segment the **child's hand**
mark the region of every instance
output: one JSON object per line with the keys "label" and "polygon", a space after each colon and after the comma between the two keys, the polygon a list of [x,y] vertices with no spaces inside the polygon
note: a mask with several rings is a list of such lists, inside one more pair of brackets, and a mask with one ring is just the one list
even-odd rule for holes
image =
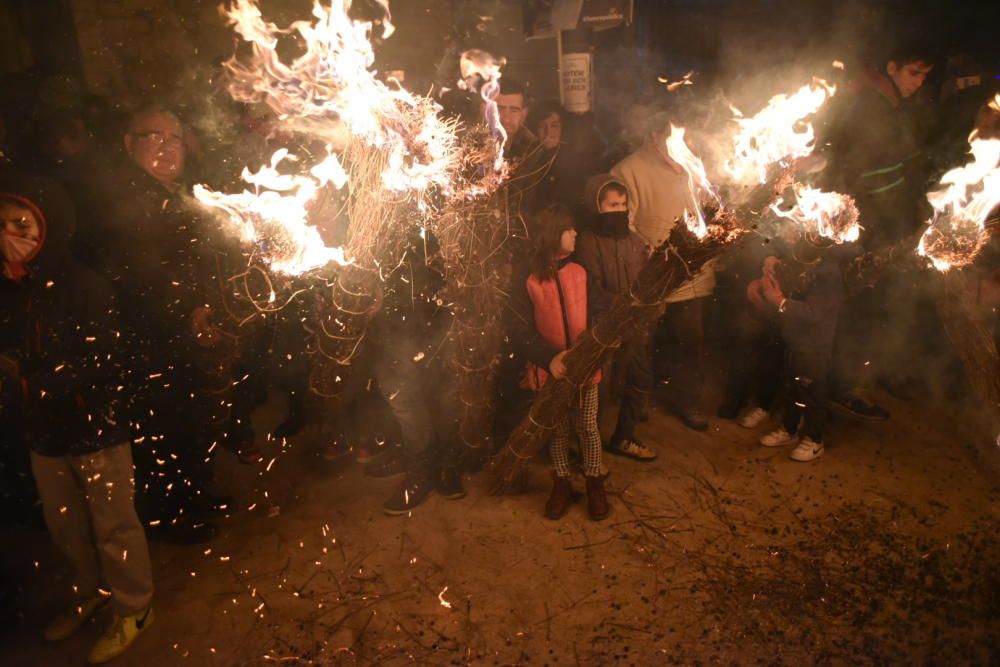
{"label": "child's hand", "polygon": [[567,370],[563,360],[568,351],[564,350],[553,357],[549,364],[549,372],[554,378],[559,379],[565,377]]}
{"label": "child's hand", "polygon": [[766,275],[762,279],[761,288],[765,298],[776,307],[780,306],[785,297],[776,278]]}

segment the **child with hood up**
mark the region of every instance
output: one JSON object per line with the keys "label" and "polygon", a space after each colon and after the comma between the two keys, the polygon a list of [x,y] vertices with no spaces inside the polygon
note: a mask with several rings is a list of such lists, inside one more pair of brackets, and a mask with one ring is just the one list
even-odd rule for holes
{"label": "child with hood up", "polygon": [[[649,257],[649,249],[640,236],[630,229],[628,207],[629,194],[623,182],[609,174],[600,174],[589,178],[584,191],[584,203],[592,221],[578,239],[575,256],[591,278],[594,290],[604,302],[610,302],[616,297],[629,291]],[[615,430],[607,446],[609,452],[644,462],[654,461],[658,455],[635,437],[635,426],[645,418],[647,400],[654,384],[649,345],[648,335],[638,335],[625,342],[616,359],[624,374],[624,386]]]}

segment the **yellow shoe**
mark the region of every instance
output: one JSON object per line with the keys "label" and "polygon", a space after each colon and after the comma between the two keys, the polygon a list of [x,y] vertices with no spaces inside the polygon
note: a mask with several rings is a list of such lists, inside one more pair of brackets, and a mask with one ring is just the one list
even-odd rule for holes
{"label": "yellow shoe", "polygon": [[88,657],[88,664],[101,664],[107,662],[120,655],[153,623],[154,615],[152,608],[148,607],[144,611],[124,616],[115,615],[114,619],[105,632],[93,647]]}
{"label": "yellow shoe", "polygon": [[50,624],[45,628],[44,637],[46,641],[54,642],[64,640],[76,632],[79,628],[108,602],[108,597],[97,595],[78,602],[68,609],[56,616]]}

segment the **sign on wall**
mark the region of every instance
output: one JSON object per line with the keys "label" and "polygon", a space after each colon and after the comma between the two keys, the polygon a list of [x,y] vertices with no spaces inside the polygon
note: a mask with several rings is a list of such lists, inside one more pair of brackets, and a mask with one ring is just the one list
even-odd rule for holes
{"label": "sign on wall", "polygon": [[567,53],[561,55],[560,72],[560,81],[561,103],[569,113],[581,113],[590,112],[592,105],[592,55],[588,53]]}

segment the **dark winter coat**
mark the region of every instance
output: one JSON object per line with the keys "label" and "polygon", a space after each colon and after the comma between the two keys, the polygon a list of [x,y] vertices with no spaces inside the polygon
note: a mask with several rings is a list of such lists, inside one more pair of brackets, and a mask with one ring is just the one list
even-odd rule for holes
{"label": "dark winter coat", "polygon": [[853,244],[842,244],[829,248],[815,266],[803,267],[804,279],[802,286],[792,289],[782,280],[782,286],[786,291],[787,298],[778,318],[782,338],[790,350],[827,357],[832,353],[838,318],[845,296],[843,273],[844,264],[859,253],[859,247]]}
{"label": "dark winter coat", "polygon": [[600,192],[609,183],[621,183],[609,175],[600,175],[590,179],[585,189],[584,202],[591,220],[577,240],[575,258],[587,271],[594,289],[601,293],[597,296],[607,303],[628,290],[636,279],[649,256],[648,248],[640,236],[629,228],[628,214],[624,211],[619,215],[602,215],[598,213]]}
{"label": "dark winter coat", "polygon": [[892,80],[884,74],[872,71],[861,78],[839,103],[846,105],[833,124],[828,140],[832,147],[833,163],[829,188],[854,195],[858,203],[865,240],[873,239],[877,242],[892,242],[915,232],[921,224],[921,198],[924,192],[928,166],[925,142],[929,127],[929,112],[919,100],[901,98]]}
{"label": "dark winter coat", "polygon": [[119,299],[124,339],[131,352],[132,384],[134,389],[159,391],[166,385],[182,393],[189,392],[195,381],[195,360],[199,353],[191,326],[192,314],[197,307],[207,305],[216,309],[216,316],[221,318],[220,298],[219,250],[223,242],[213,223],[202,220],[191,204],[182,198],[183,189],[168,190],[136,166],[124,165],[116,181],[119,191],[104,193],[103,201],[108,208],[107,214],[93,233],[99,234],[97,260],[98,270],[111,279]]}
{"label": "dark winter coat", "polygon": [[31,449],[42,456],[79,456],[122,443],[128,440],[127,421],[119,412],[123,394],[120,358],[122,353],[113,288],[105,278],[76,261],[68,251],[74,227],[74,212],[68,196],[57,183],[34,177],[7,175],[0,184],[0,192],[16,195],[32,203],[44,219],[45,237],[38,254],[27,265],[29,273],[16,285],[5,279],[3,327],[18,332],[18,346],[11,351],[18,358],[21,371],[26,430]]}

